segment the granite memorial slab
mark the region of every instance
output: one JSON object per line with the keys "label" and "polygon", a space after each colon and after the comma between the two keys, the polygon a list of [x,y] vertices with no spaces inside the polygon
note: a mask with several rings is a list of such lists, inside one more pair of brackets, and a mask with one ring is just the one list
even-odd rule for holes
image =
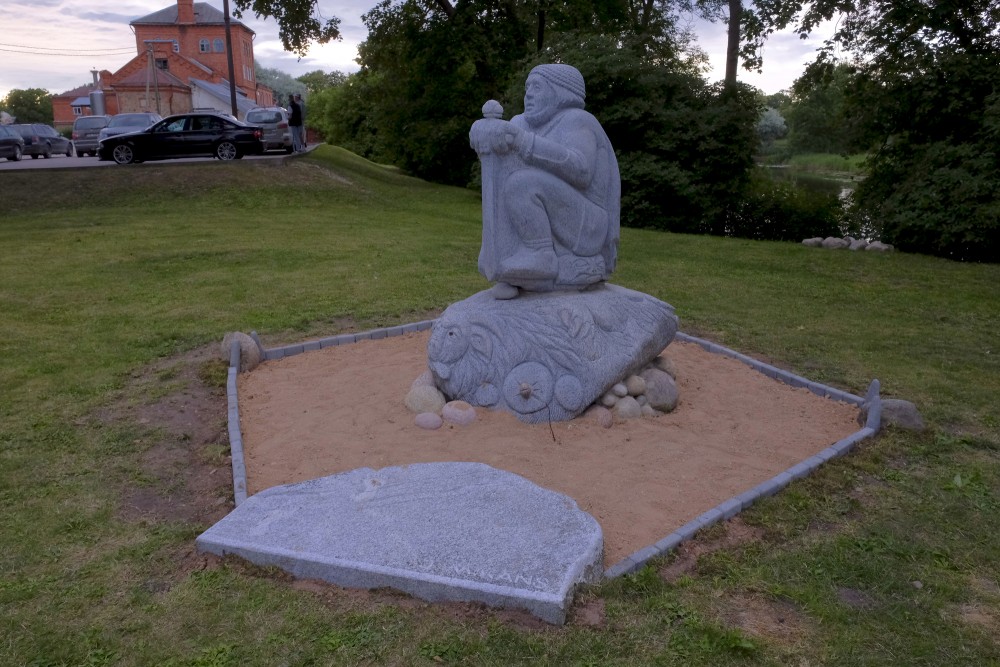
{"label": "granite memorial slab", "polygon": [[577,585],[599,581],[603,575],[603,536],[599,524],[567,496],[543,488],[518,475],[478,463],[425,463],[377,470],[366,468],[294,484],[270,488],[254,495],[196,539],[199,550],[221,555],[234,554],[260,566],[276,566],[299,578],[319,579],[346,587],[367,588],[390,587],[429,601],[474,601],[497,607],[524,609],[547,622],[563,623]]}

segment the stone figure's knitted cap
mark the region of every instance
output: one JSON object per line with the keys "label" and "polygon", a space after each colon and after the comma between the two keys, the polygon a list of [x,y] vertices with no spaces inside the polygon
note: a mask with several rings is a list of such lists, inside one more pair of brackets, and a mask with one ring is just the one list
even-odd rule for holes
{"label": "stone figure's knitted cap", "polygon": [[564,64],[545,64],[537,66],[530,71],[529,77],[534,74],[541,76],[552,84],[557,85],[579,96],[581,100],[585,99],[585,84],[581,73],[574,67]]}

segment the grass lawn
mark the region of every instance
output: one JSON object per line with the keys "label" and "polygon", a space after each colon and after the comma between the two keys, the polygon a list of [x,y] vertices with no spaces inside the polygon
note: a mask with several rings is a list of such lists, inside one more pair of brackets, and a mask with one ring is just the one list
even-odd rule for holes
{"label": "grass lawn", "polygon": [[[183,559],[204,522],[130,516],[122,499],[136,489],[169,493],[147,470],[152,444],[161,435],[142,422],[104,419],[113,404],[143,405],[170,391],[176,381],[169,360],[220,340],[226,331],[257,329],[271,344],[422,319],[488,285],[477,273],[480,209],[477,193],[423,183],[326,145],[284,166],[263,162],[141,165],[125,168],[5,172],[0,235],[0,665],[268,666],[283,665],[998,665],[1000,657],[1000,266],[960,264],[923,256],[820,250],[804,246],[623,230],[617,282],[674,304],[684,329],[853,393],[863,393],[872,377],[881,379],[884,396],[914,400],[931,427],[923,435],[891,430],[743,514],[735,523],[705,530],[692,545],[633,574],[584,591],[569,625],[547,628],[496,612],[413,603],[398,595],[303,589],[279,575],[230,560],[195,569]],[[225,470],[224,443],[191,453],[203,466]],[[222,362],[203,362],[199,373],[217,383]]]}

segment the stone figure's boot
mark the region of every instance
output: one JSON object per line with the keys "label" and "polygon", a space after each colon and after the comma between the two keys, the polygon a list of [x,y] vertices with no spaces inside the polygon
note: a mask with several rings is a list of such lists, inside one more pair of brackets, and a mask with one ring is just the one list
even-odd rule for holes
{"label": "stone figure's boot", "polygon": [[535,281],[554,279],[558,273],[558,261],[549,239],[522,240],[523,245],[515,254],[502,261],[500,265],[500,273],[504,281],[516,284],[518,279]]}

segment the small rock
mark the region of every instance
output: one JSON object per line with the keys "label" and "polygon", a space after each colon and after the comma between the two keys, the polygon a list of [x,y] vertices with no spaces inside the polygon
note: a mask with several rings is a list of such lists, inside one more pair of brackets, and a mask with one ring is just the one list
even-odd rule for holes
{"label": "small rock", "polygon": [[611,389],[611,393],[618,397],[624,397],[629,395],[628,389],[624,383],[616,383]]}
{"label": "small rock", "polygon": [[923,588],[923,585],[921,581],[917,580],[914,581],[910,583],[914,588],[919,590]]}
{"label": "small rock", "polygon": [[240,348],[240,357],[239,372],[247,372],[257,367],[262,360],[262,356],[261,351],[256,342],[251,336],[241,332],[230,332],[225,335],[221,344],[220,350],[222,358],[228,363],[231,361],[231,348],[233,340],[238,341]]}
{"label": "small rock", "polygon": [[646,387],[645,380],[637,375],[631,375],[626,380],[625,384],[628,395],[635,397],[644,394]]}
{"label": "small rock", "polygon": [[640,406],[644,406],[648,404],[648,399],[644,394],[635,397]]}
{"label": "small rock", "polygon": [[862,239],[852,240],[848,248],[853,251],[864,250],[869,245],[867,241]]}
{"label": "small rock", "polygon": [[889,424],[905,430],[922,431],[926,428],[922,417],[914,404],[909,401],[898,399],[881,399],[882,410],[881,414],[883,425]]}
{"label": "small rock", "polygon": [[620,419],[634,419],[642,416],[642,409],[634,397],[627,396],[622,398],[616,404],[613,409],[614,416]]}
{"label": "small rock", "polygon": [[476,414],[475,410],[469,403],[459,400],[447,402],[442,409],[441,415],[444,420],[457,425],[467,425],[472,423],[476,418]]}
{"label": "small rock", "polygon": [[838,249],[847,248],[850,244],[842,238],[828,237],[821,242],[821,247],[831,249]]}
{"label": "small rock", "polygon": [[667,373],[676,380],[677,376],[675,364],[672,359],[664,355],[655,357],[652,363],[652,367]]}
{"label": "small rock", "polygon": [[815,238],[803,239],[802,244],[808,247],[820,247],[823,242],[823,237],[813,237]]}
{"label": "small rock", "polygon": [[875,241],[870,243],[865,247],[865,251],[869,251],[888,252],[893,250],[893,246],[891,244],[887,244],[877,241]]}
{"label": "small rock", "polygon": [[655,368],[645,370],[641,374],[647,385],[646,396],[650,406],[661,412],[670,412],[676,408],[679,397],[679,393],[673,378],[668,374]]}
{"label": "small rock", "polygon": [[605,407],[610,408],[616,404],[619,399],[615,394],[609,391],[602,396],[600,400],[601,405]]}
{"label": "small rock", "polygon": [[409,391],[405,399],[405,405],[411,411],[418,414],[428,412],[439,413],[445,405],[446,401],[445,397],[439,390],[432,386],[416,386]]}
{"label": "small rock", "polygon": [[443,420],[438,414],[431,412],[424,412],[415,416],[415,423],[418,427],[429,430],[435,430],[441,427]]}
{"label": "small rock", "polygon": [[434,387],[435,385],[433,375],[429,368],[427,369],[412,382],[411,389],[412,389],[418,386],[429,386]]}
{"label": "small rock", "polygon": [[584,412],[584,417],[585,417],[595,420],[598,424],[604,428],[610,428],[613,424],[613,416],[611,411],[605,407],[597,405],[593,405]]}
{"label": "small rock", "polygon": [[649,405],[647,404],[641,406],[641,413],[643,417],[649,417],[654,418],[660,416],[660,413]]}

